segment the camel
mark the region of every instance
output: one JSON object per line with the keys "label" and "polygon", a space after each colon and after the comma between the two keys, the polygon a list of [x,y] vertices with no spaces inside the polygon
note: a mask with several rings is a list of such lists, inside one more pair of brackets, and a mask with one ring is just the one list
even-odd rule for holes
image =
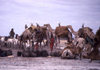
{"label": "camel", "polygon": [[74,31],[71,25],[67,25],[67,28],[71,30],[71,31],[75,37],[76,38],[80,37],[78,36],[78,32]]}
{"label": "camel", "polygon": [[20,57],[22,54],[22,57],[47,57],[48,56],[48,52],[46,50],[38,51],[30,51],[30,49],[26,49],[28,50],[24,50],[24,51],[19,53]]}
{"label": "camel", "polygon": [[90,54],[92,52],[93,48],[91,45],[91,44],[85,42],[87,41],[83,38],[80,37],[75,39],[74,38],[73,43],[75,47],[79,47],[82,51],[81,50],[82,54],[81,54],[84,58],[88,56],[88,54]]}
{"label": "camel", "polygon": [[41,46],[41,42],[42,42],[44,38],[43,39],[43,34],[41,30],[37,29],[39,30],[36,29],[35,32],[35,38],[37,43],[40,43],[40,47]]}
{"label": "camel", "polygon": [[93,51],[89,54],[89,58],[92,60],[90,61],[95,60],[100,60],[100,28],[99,28],[96,33],[95,37],[95,41],[96,41],[94,48],[93,46]]}
{"label": "camel", "polygon": [[84,37],[86,33],[88,37],[89,36],[92,40],[93,39],[95,38],[95,34],[93,32],[91,28],[87,27],[83,27],[78,30],[78,34],[79,36],[84,38]]}
{"label": "camel", "polygon": [[94,38],[95,40],[95,35],[92,30],[91,28],[87,27],[83,27],[79,29],[78,32],[79,37],[81,37],[85,38],[87,43],[90,43],[93,47],[95,43]]}
{"label": "camel", "polygon": [[[37,26],[35,30],[36,38],[39,42],[42,42],[43,40],[43,43],[45,38],[48,42],[51,40],[49,40],[51,36],[52,33],[54,35],[53,29],[51,28],[50,24],[44,24],[44,26],[39,26],[39,24],[37,24]],[[38,33],[37,34],[37,32],[38,32]]]}
{"label": "camel", "polygon": [[[44,44],[44,39],[46,39],[46,32],[47,28],[44,26],[39,26],[39,24],[37,24],[37,26],[32,25],[27,29],[31,32],[32,36],[31,34],[32,38],[31,38],[33,43],[36,42],[38,43],[36,44],[41,44],[38,46],[42,47],[41,46],[42,41]],[[34,46],[34,45],[33,44],[33,46]]]}
{"label": "camel", "polygon": [[30,27],[25,29],[25,30],[20,37],[20,40],[26,44],[28,39],[30,43],[31,42],[32,42],[32,46],[34,46],[34,42],[38,42],[36,43],[40,44],[39,46],[41,47],[41,41],[42,43],[43,41],[46,36],[46,27],[44,27],[37,25],[37,27],[32,24],[31,25]]}
{"label": "camel", "polygon": [[79,32],[75,32],[70,24],[69,26],[68,24],[68,28],[70,28],[70,29],[75,36],[77,40],[78,37],[84,38],[86,42],[85,45],[85,50],[84,48],[85,54],[85,58],[90,58],[91,60],[91,61],[95,59],[100,59],[100,55],[99,52],[100,54],[99,48],[100,50],[100,43],[99,45],[100,41],[100,27],[99,29],[96,33],[96,36],[92,31],[92,29],[88,27],[84,27],[84,26],[77,31]]}
{"label": "camel", "polygon": [[26,42],[24,41],[31,40],[32,36],[31,37],[32,33],[31,34],[30,30],[26,29],[25,30],[21,35],[21,41]]}
{"label": "camel", "polygon": [[16,47],[14,46],[18,44],[18,39],[12,38],[9,37],[11,36],[3,36],[5,37],[1,37],[0,41],[1,47]]}
{"label": "camel", "polygon": [[[84,45],[85,45],[85,41],[84,38],[78,38],[76,41],[71,43],[72,44],[67,45],[67,47],[65,47],[62,53],[61,58],[70,58],[71,59],[76,58],[76,55],[79,55],[80,59],[81,59],[83,51]],[[76,43],[75,44],[75,42],[76,42]]]}
{"label": "camel", "polygon": [[14,39],[10,38],[6,41],[7,47],[11,47],[15,48],[17,44],[18,46],[19,42],[18,39],[12,38]]}
{"label": "camel", "polygon": [[51,34],[55,34],[53,32],[53,30],[50,24],[44,24],[44,25],[46,28],[47,29],[46,32],[47,39],[51,37]]}
{"label": "camel", "polygon": [[[51,35],[55,40],[55,32],[52,28],[50,24],[45,24],[43,25],[47,28],[46,32],[46,36],[47,42],[48,47],[50,47],[50,41]],[[55,41],[55,43],[56,43],[56,42]],[[56,44],[55,45],[56,47]]]}
{"label": "camel", "polygon": [[13,55],[12,54],[12,50],[6,50],[0,49],[0,57],[5,57]]}
{"label": "camel", "polygon": [[81,37],[85,39],[87,43],[90,43],[93,47],[95,42],[94,41],[95,35],[92,30],[92,29],[88,27],[84,27],[84,26],[77,31],[77,32],[73,30],[72,26],[70,25],[67,26],[75,36],[75,38],[77,38]]}
{"label": "camel", "polygon": [[[39,26],[39,24],[37,24],[37,27],[36,27],[32,25],[30,25],[32,26],[28,28],[33,35],[34,32],[36,42],[42,43],[40,42],[44,41],[45,38],[47,41],[51,41],[49,40],[51,36],[51,32],[54,36],[54,32],[50,25],[51,24],[44,24],[44,26]],[[41,44],[40,43],[40,45],[41,45]]]}
{"label": "camel", "polygon": [[100,43],[97,44],[96,43],[91,53],[89,53],[87,58],[91,59],[90,63],[91,62],[94,60],[100,60]]}
{"label": "camel", "polygon": [[[32,34],[37,27],[32,24],[31,25],[28,29]],[[27,29],[27,28],[26,27],[26,29]]]}
{"label": "camel", "polygon": [[99,43],[100,41],[100,28],[99,28],[96,33],[95,37]]}
{"label": "camel", "polygon": [[43,36],[43,38],[45,38],[46,40],[47,35],[46,37],[46,32],[47,28],[44,26],[39,26],[38,24],[37,30],[40,30],[42,32]]}
{"label": "camel", "polygon": [[69,30],[67,26],[63,26],[59,25],[60,26],[56,27],[55,32],[57,38],[60,44],[60,38],[67,38],[68,40],[68,42],[72,42],[72,34]]}
{"label": "camel", "polygon": [[43,42],[45,45],[44,40],[47,39],[47,35],[46,34],[47,28],[45,26],[41,26],[37,25],[37,27],[35,31],[36,33],[36,38],[37,36],[36,40],[37,38],[40,43]]}
{"label": "camel", "polygon": [[28,28],[26,28],[23,33],[19,36],[18,35],[19,44],[17,44],[21,47],[18,48],[22,48],[25,49],[25,46],[24,45],[27,41],[28,39],[31,43],[32,38],[32,34]]}
{"label": "camel", "polygon": [[[75,38],[72,43],[74,44],[74,48],[75,46],[81,54],[82,51],[83,53],[86,52],[85,55],[90,53],[92,51],[92,47],[91,43],[86,43],[86,38],[83,37],[83,39],[80,35],[79,37],[79,33],[80,31],[77,32],[73,30],[72,26],[70,24],[69,26],[68,24],[67,29],[68,27],[75,36]],[[90,35],[88,34],[91,39],[91,36],[94,36],[93,31],[92,33],[90,29],[86,27],[86,28],[83,29],[89,31],[87,32],[91,34]],[[69,50],[71,51],[66,51],[66,54],[67,52],[71,54],[72,50],[68,48],[65,50]],[[78,51],[76,50],[74,49],[74,51]],[[90,30],[88,30],[88,29],[89,29]],[[83,32],[83,34],[84,34],[84,33]],[[89,44],[89,45],[88,46],[88,44]],[[72,45],[71,44],[71,46],[72,46]]]}
{"label": "camel", "polygon": [[21,35],[20,37],[21,41],[26,42],[28,40],[32,40],[35,33],[34,34],[36,27],[36,25],[35,27],[32,23],[30,27],[25,29],[25,30]]}
{"label": "camel", "polygon": [[67,47],[63,49],[61,56],[62,59],[68,58],[66,59],[71,59],[75,58],[75,55],[73,53],[75,49],[72,48],[72,45],[71,47]]}

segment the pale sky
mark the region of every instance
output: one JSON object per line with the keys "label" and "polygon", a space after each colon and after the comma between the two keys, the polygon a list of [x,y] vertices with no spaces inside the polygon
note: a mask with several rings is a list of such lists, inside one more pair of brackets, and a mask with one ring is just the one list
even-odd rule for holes
{"label": "pale sky", "polygon": [[20,34],[24,31],[24,27],[26,23],[29,27],[32,22],[34,24],[39,23],[41,25],[48,23],[50,23],[53,28],[54,28],[59,25],[58,24],[60,21],[61,25],[72,25],[75,31],[76,31],[81,27],[84,22],[85,26],[88,26],[92,28],[95,33],[96,31],[100,26],[100,0],[0,0],[0,36],[7,35],[9,35],[9,32],[11,28],[13,28],[15,29],[15,33]]}

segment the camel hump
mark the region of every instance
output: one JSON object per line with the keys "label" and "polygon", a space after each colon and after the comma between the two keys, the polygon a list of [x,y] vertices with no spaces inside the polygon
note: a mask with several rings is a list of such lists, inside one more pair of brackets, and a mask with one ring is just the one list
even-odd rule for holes
{"label": "camel hump", "polygon": [[21,34],[24,35],[31,35],[31,33],[28,29],[24,29],[26,30]]}
{"label": "camel hump", "polygon": [[72,28],[72,26],[71,25],[67,25],[68,28]]}

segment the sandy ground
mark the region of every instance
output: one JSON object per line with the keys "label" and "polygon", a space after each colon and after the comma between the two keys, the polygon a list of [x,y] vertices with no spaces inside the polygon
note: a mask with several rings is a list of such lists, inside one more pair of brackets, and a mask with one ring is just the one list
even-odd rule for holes
{"label": "sandy ground", "polygon": [[[100,60],[96,61],[98,60],[96,60],[90,63],[90,61],[89,63],[90,59],[81,59],[83,60],[76,59],[78,60],[72,59],[62,59],[59,57],[16,57],[17,49],[13,49],[13,54],[15,57],[0,57],[0,70],[100,70]],[[59,44],[58,47],[54,47],[54,50],[58,50],[59,48],[63,48],[62,49],[66,46],[64,45],[65,41],[60,42],[63,44]],[[45,47],[44,49],[48,49],[49,52],[50,48],[49,47]]]}
{"label": "sandy ground", "polygon": [[89,64],[89,59],[84,59],[80,60],[76,59],[78,60],[70,59],[72,60],[67,59],[63,59],[56,57],[44,57],[46,58],[41,57],[35,58],[37,57],[34,58],[30,57],[32,58],[28,58],[24,57],[25,58],[21,57],[14,57],[10,58],[6,57],[0,57],[0,70],[100,70],[100,61],[94,61],[90,63]]}

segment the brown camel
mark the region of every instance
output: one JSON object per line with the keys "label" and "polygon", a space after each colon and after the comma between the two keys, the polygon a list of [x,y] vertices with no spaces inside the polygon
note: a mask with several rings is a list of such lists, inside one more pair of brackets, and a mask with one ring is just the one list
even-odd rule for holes
{"label": "brown camel", "polygon": [[95,37],[99,43],[100,41],[100,28],[99,28],[96,33]]}
{"label": "brown camel", "polygon": [[[41,25],[40,27],[38,23],[37,26],[34,26],[32,23],[31,25],[28,29],[33,35],[34,33],[34,32],[38,31],[42,32],[43,36],[46,37],[46,27],[42,26]],[[40,35],[40,37],[41,37],[41,36]]]}
{"label": "brown camel", "polygon": [[43,40],[45,36],[44,33],[43,29],[44,30],[46,29],[44,28],[39,26],[37,27],[33,25],[29,26],[31,27],[25,29],[25,30],[20,37],[20,40],[22,44],[24,42],[25,44],[28,39],[30,43],[31,42],[32,42],[32,46],[34,46],[34,42],[38,42],[36,43],[40,44],[40,48],[41,47],[41,43]]}
{"label": "brown camel", "polygon": [[32,33],[33,36],[34,34],[35,42],[40,43],[40,47],[41,46],[41,42],[45,43],[44,42],[44,39],[46,39],[46,32],[47,28],[44,26],[39,26],[39,24],[37,24],[37,27],[33,26],[35,27],[32,26],[29,28],[31,33]]}
{"label": "brown camel", "polygon": [[84,27],[84,26],[77,31],[77,32],[73,30],[72,26],[70,25],[67,26],[75,36],[77,39],[77,37],[81,37],[85,39],[87,43],[90,43],[93,47],[95,42],[94,40],[95,36],[95,35],[92,30],[92,29],[88,27]]}
{"label": "brown camel", "polygon": [[43,39],[43,34],[41,30],[37,29],[35,29],[35,37],[37,44],[40,43],[40,48],[41,46],[41,42],[42,42],[44,38]]}
{"label": "brown camel", "polygon": [[[75,36],[75,39],[73,40],[75,44],[75,40],[77,42],[78,39],[83,37],[85,40],[85,45],[84,46],[85,50],[84,51],[84,55],[86,55],[92,51],[92,47],[94,46],[95,41],[92,40],[94,40],[94,34],[91,29],[92,28],[82,26],[82,28],[80,28],[77,32],[73,30],[72,26],[70,25],[67,26]],[[93,38],[91,38],[92,36]],[[82,36],[82,34],[83,34],[83,35]],[[84,36],[85,36],[86,37],[84,37]],[[88,41],[88,42],[87,43],[87,41]]]}
{"label": "brown camel", "polygon": [[83,27],[79,29],[78,34],[79,36],[85,38],[87,43],[90,43],[93,47],[95,43],[94,38],[95,40],[95,35],[92,30],[91,28],[87,27]]}
{"label": "brown camel", "polygon": [[[68,28],[70,28],[70,29],[75,36],[78,37],[82,37],[88,42],[85,44],[85,48],[89,48],[89,46],[90,46],[90,49],[87,50],[90,50],[90,52],[88,51],[86,51],[90,53],[88,53],[86,58],[90,58],[91,60],[98,59],[100,60],[100,49],[99,51],[100,47],[100,27],[99,29],[96,33],[96,36],[92,31],[92,29],[88,27],[84,27],[84,26],[77,31],[79,32],[75,32],[72,27],[73,26],[69,25]],[[93,50],[91,50],[92,46],[93,48]],[[86,45],[90,45],[88,46]]]}
{"label": "brown camel", "polygon": [[47,28],[44,26],[40,26],[36,28],[41,31],[43,35],[43,38],[46,38],[46,32]]}
{"label": "brown camel", "polygon": [[80,37],[78,36],[78,32],[74,31],[71,25],[67,25],[67,28],[71,30],[71,31],[75,37],[76,38]]}
{"label": "brown camel", "polygon": [[100,28],[99,28],[96,33],[95,37],[95,41],[96,41],[94,48],[93,46],[93,51],[89,54],[89,58],[92,60],[90,61],[95,60],[100,60]]}
{"label": "brown camel", "polygon": [[55,32],[57,38],[58,38],[60,44],[60,38],[67,38],[68,40],[68,42],[72,42],[72,34],[69,30],[67,26],[63,26],[59,25],[61,26],[56,27]]}
{"label": "brown camel", "polygon": [[85,38],[85,34],[87,34],[87,36],[88,36],[92,39],[93,39],[95,38],[95,34],[93,32],[91,28],[87,27],[83,27],[78,30],[78,35],[81,37]]}

